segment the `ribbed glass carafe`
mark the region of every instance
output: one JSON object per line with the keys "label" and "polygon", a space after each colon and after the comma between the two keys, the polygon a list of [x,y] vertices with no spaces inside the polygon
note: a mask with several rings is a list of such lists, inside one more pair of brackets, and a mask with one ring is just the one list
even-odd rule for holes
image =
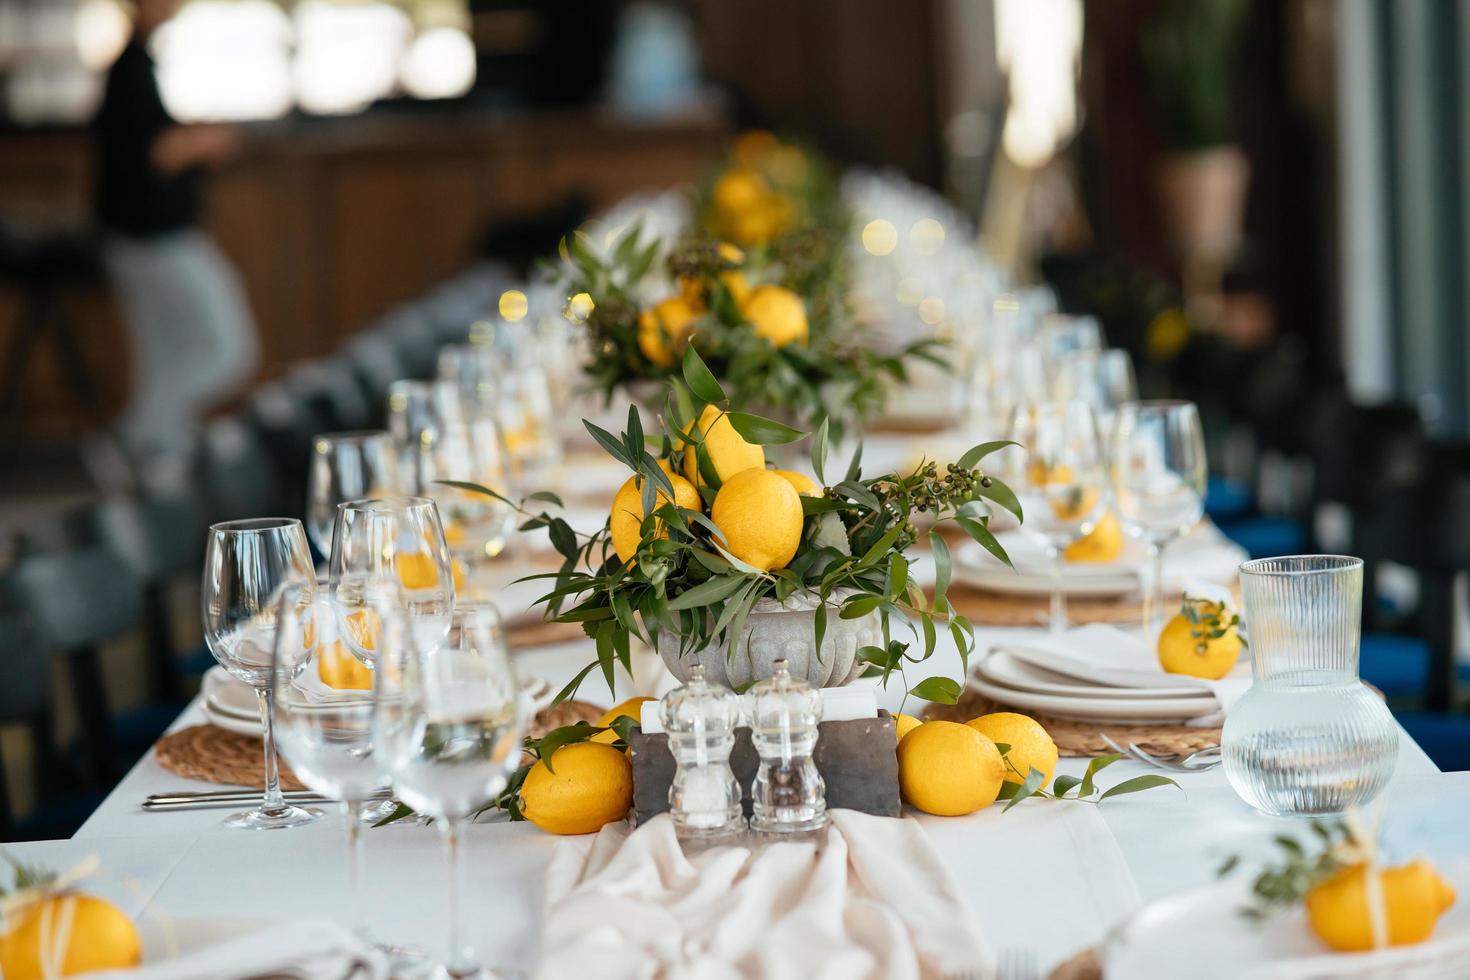
{"label": "ribbed glass carafe", "polygon": [[1230,710],[1222,735],[1223,765],[1231,785],[1244,801],[1266,814],[1281,816],[1312,816],[1340,813],[1353,804],[1368,804],[1385,788],[1397,759],[1398,728],[1381,698],[1362,684],[1358,675],[1363,569],[1362,559],[1339,556],[1295,556],[1253,560],[1240,566],[1245,619],[1253,666],[1253,686]]}

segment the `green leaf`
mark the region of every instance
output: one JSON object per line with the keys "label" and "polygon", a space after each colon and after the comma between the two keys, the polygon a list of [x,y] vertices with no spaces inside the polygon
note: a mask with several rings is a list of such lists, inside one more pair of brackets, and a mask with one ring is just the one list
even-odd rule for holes
{"label": "green leaf", "polygon": [[1085,771],[1079,790],[1079,798],[1090,797],[1094,791],[1094,780],[1097,773],[1124,757],[1121,753],[1114,753],[1092,758]]}
{"label": "green leaf", "polygon": [[860,442],[856,447],[849,463],[845,477],[845,481],[850,483],[859,479],[861,472],[861,462],[863,451],[863,446]]}
{"label": "green leaf", "polygon": [[1024,520],[1022,506],[1015,494],[1007,485],[997,480],[992,479],[989,488],[978,482],[975,486],[976,494],[994,501],[1017,517],[1018,520]]}
{"label": "green leaf", "polygon": [[814,648],[820,653],[827,626],[827,604],[824,596],[814,612]]}
{"label": "green leaf", "polygon": [[1067,775],[1059,775],[1054,779],[1051,791],[1053,795],[1060,799],[1066,797],[1067,793],[1080,784],[1081,781],[1079,777]]}
{"label": "green leaf", "polygon": [[415,810],[401,802],[395,801],[394,809],[388,815],[377,821],[371,825],[375,828],[383,827],[415,814]]}
{"label": "green leaf", "polygon": [[1031,766],[1024,781],[1014,792],[1002,811],[1003,813],[1008,811],[1022,801],[1034,795],[1045,779],[1045,773]]}
{"label": "green leaf", "polygon": [[[463,490],[483,494],[515,507],[514,502],[490,488],[474,482],[450,480],[435,480],[436,484],[453,487]],[[536,495],[532,495],[528,499],[538,499]],[[556,502],[560,505],[559,498]]]}
{"label": "green leaf", "polygon": [[576,558],[580,550],[575,533],[569,524],[561,518],[554,518],[548,526],[548,530],[551,542],[559,554],[566,558]]}
{"label": "green leaf", "polygon": [[908,562],[900,552],[894,552],[890,554],[885,592],[889,600],[898,601],[905,595],[909,579],[909,569]]}
{"label": "green leaf", "polygon": [[[560,508],[565,508],[565,504],[557,494],[547,491],[538,491],[530,494],[524,498],[523,503],[529,501],[537,501],[550,503]],[[494,491],[485,491],[494,495]]]}
{"label": "green leaf", "polygon": [[921,699],[937,703],[948,704],[956,703],[961,692],[961,687],[958,681],[948,677],[939,676],[927,677],[911,688],[909,693]]}
{"label": "green leaf", "polygon": [[1106,800],[1113,797],[1167,785],[1179,788],[1177,783],[1169,777],[1157,774],[1146,774],[1131,778],[1115,785],[1102,793],[1098,802]]}
{"label": "green leaf", "polygon": [[829,423],[827,418],[823,417],[816,431],[811,448],[811,460],[814,473],[819,483],[825,483],[825,477],[824,472],[827,458]]}
{"label": "green leaf", "polygon": [[668,608],[672,611],[705,607],[728,597],[749,583],[750,579],[744,576],[727,575],[722,577],[716,577],[685,590],[670,600]]}
{"label": "green leaf", "polygon": [[900,525],[895,524],[867,549],[858,562],[859,567],[873,564],[892,548],[902,530]]}
{"label": "green leaf", "polygon": [[596,650],[598,661],[603,671],[610,695],[615,693],[615,670],[616,652],[613,640],[614,634],[618,627],[615,619],[608,619],[598,625],[595,640]]}
{"label": "green leaf", "polygon": [[936,579],[934,593],[936,601],[945,598],[951,580],[952,572],[952,561],[948,544],[938,532],[931,531],[929,537],[932,555],[936,570]]}
{"label": "green leaf", "polygon": [[574,724],[554,729],[536,742],[538,754],[548,770],[554,773],[552,759],[556,751],[567,745],[585,741],[604,729],[593,726],[585,721],[579,721]]}
{"label": "green leaf", "polygon": [[953,519],[968,535],[990,553],[1009,567],[1014,567],[1011,560],[1005,550],[988,528],[975,519],[958,514]]}
{"label": "green leaf", "polygon": [[843,510],[850,506],[844,502],[823,497],[816,497],[802,494],[800,498],[804,516]]}
{"label": "green leaf", "polygon": [[983,457],[1004,447],[1018,445],[1020,444],[1010,440],[996,440],[976,445],[964,453],[956,463],[962,469],[973,469]]}
{"label": "green leaf", "polygon": [[880,502],[870,489],[861,483],[849,479],[840,483],[835,489],[839,492],[858,502],[870,510],[879,511],[883,509]]}
{"label": "green leaf", "polygon": [[587,665],[572,678],[558,693],[553,700],[552,705],[558,705],[576,693],[582,683],[590,672],[598,667],[598,662],[594,661]]}
{"label": "green leaf", "polygon": [[709,404],[725,403],[727,397],[725,392],[696,350],[692,343],[686,347],[682,365],[683,377],[693,395],[700,400]]}
{"label": "green leaf", "polygon": [[861,595],[852,598],[845,602],[840,611],[840,619],[849,620],[861,618],[869,614],[879,607],[885,600],[885,596]]}
{"label": "green leaf", "polygon": [[589,420],[583,419],[584,426],[601,447],[617,460],[632,468],[636,468],[635,462],[627,453],[621,441],[608,432]]}
{"label": "green leaf", "polygon": [[727,413],[727,417],[737,433],[748,442],[760,445],[779,445],[794,442],[804,437],[806,433],[771,419],[744,412],[733,411]]}

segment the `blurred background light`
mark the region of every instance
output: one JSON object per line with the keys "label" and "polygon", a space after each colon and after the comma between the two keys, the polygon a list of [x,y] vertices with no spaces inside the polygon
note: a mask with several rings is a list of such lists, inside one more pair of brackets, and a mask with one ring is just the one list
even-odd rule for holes
{"label": "blurred background light", "polygon": [[521,321],[527,314],[529,306],[526,294],[519,290],[507,290],[501,294],[498,304],[499,313],[506,321],[513,322]]}
{"label": "blurred background light", "polygon": [[194,0],[157,31],[152,41],[161,94],[169,112],[182,121],[241,121],[276,118],[286,114],[292,106],[291,67],[291,23],[279,6],[268,0]]}
{"label": "blurred background light", "polygon": [[1081,57],[1083,17],[1081,0],[994,0],[997,62],[1009,79],[1009,107],[1002,133],[1002,144],[1009,159],[1023,167],[1036,168],[1047,162],[1078,128],[1076,82]]}
{"label": "blurred background light", "polygon": [[909,237],[910,243],[919,254],[925,256],[931,256],[937,254],[943,246],[945,238],[945,231],[943,225],[937,220],[933,218],[924,218],[915,222],[910,229]]}
{"label": "blurred background light", "polygon": [[337,3],[326,0],[308,0],[295,7],[297,50],[295,69],[296,100],[304,111],[319,114],[345,114],[360,111],[375,101],[395,93],[399,66],[413,33],[413,25],[405,11],[387,2]]}
{"label": "blurred background light", "polygon": [[865,226],[862,233],[862,242],[866,251],[875,256],[886,256],[892,253],[897,244],[898,238],[897,231],[891,222],[883,219],[874,219]]}
{"label": "blurred background light", "polygon": [[77,52],[83,65],[90,70],[97,71],[105,70],[116,58],[126,44],[131,32],[131,20],[119,0],[83,0],[77,10],[75,24],[75,37]]}
{"label": "blurred background light", "polygon": [[412,96],[423,99],[441,99],[461,96],[472,88],[476,75],[476,51],[470,37],[460,28],[443,26],[425,30],[412,42],[403,58],[400,74],[404,89]]}

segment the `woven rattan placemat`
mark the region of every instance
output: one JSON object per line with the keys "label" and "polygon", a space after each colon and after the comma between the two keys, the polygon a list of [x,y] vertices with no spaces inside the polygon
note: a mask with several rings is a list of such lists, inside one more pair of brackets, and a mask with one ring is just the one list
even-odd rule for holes
{"label": "woven rattan placemat", "polygon": [[1086,949],[1060,964],[1049,975],[1048,980],[1102,980],[1103,975],[1099,958],[1094,949]]}
{"label": "woven rattan placemat", "polygon": [[[263,786],[263,756],[260,738],[228,731],[212,724],[191,727],[167,734],[159,740],[154,749],[157,760],[167,770],[181,777],[215,783],[259,788]],[[525,734],[539,738],[555,728],[573,724],[580,719],[595,723],[606,710],[584,701],[568,701],[539,713]],[[280,766],[280,783],[283,790],[305,789],[282,759]]]}
{"label": "woven rattan placemat", "polygon": [[925,718],[963,722],[993,711],[1017,710],[1031,716],[1048,731],[1063,757],[1092,757],[1113,751],[1101,740],[1104,734],[1123,744],[1134,743],[1147,752],[1158,754],[1188,753],[1220,744],[1221,727],[1189,727],[1182,725],[1124,725],[1066,719],[1011,707],[993,700],[972,689],[966,689],[954,705],[931,704],[925,711]]}

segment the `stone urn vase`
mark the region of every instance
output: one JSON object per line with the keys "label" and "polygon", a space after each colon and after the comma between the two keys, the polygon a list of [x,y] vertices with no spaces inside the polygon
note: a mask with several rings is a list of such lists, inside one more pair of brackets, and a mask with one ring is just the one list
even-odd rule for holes
{"label": "stone urn vase", "polygon": [[682,683],[688,679],[689,670],[697,664],[703,666],[706,679],[737,689],[771,676],[773,661],[784,658],[792,675],[803,677],[816,688],[845,686],[861,673],[864,665],[856,659],[857,649],[867,645],[882,645],[880,621],[877,613],[845,621],[838,614],[840,603],[847,595],[834,593],[828,604],[826,627],[820,651],[815,647],[815,615],[819,602],[815,595],[796,593],[781,604],[772,598],[761,599],[751,610],[733,656],[726,641],[680,653],[681,637],[664,631],[658,637],[658,652],[665,665]]}

